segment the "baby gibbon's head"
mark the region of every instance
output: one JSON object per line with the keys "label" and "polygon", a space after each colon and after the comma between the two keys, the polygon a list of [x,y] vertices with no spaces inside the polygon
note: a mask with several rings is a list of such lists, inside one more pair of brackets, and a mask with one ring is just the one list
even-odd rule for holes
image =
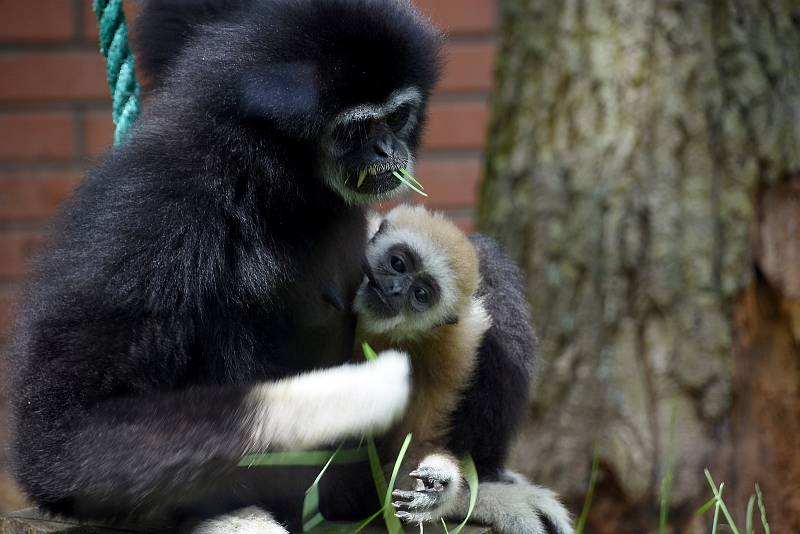
{"label": "baby gibbon's head", "polygon": [[356,296],[354,308],[365,331],[374,334],[384,334],[398,339],[415,337],[442,325],[457,323],[460,314],[469,306],[480,281],[478,258],[475,249],[465,234],[441,214],[431,212],[421,206],[402,205],[389,212],[368,244],[364,268],[366,276]]}

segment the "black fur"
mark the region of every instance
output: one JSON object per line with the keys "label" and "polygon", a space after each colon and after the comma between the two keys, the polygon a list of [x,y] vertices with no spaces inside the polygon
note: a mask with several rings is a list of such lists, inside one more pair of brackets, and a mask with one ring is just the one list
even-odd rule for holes
{"label": "black fur", "polygon": [[530,314],[519,269],[495,241],[483,235],[477,234],[469,236],[479,256],[482,281],[477,294],[483,298],[492,323],[480,346],[475,376],[453,416],[448,446],[458,457],[469,452],[475,461],[480,480],[499,480],[506,461],[510,445],[525,416],[528,404],[530,387],[534,372],[535,340],[530,324]]}
{"label": "black fur", "polygon": [[[436,78],[438,37],[404,2],[388,0],[256,0],[213,19],[221,11],[208,1],[185,13],[188,2],[163,1],[146,5],[139,23],[145,43],[139,61],[159,83],[126,143],[110,152],[83,183],[57,225],[49,247],[38,262],[15,329],[12,353],[13,421],[12,453],[16,477],[34,501],[50,511],[85,517],[172,517],[227,488],[246,439],[240,426],[242,400],[251,384],[345,361],[352,353],[354,318],[326,302],[325,295],[340,295],[349,304],[359,283],[366,230],[363,209],[348,205],[324,184],[315,166],[321,129],[338,112],[358,102],[381,102],[395,89],[414,84],[427,96]],[[264,94],[247,90],[256,79],[271,89]]]}
{"label": "black fur", "polygon": [[244,0],[217,0],[213,2],[193,0],[163,0],[161,1],[140,1],[141,11],[133,30],[132,37],[135,53],[137,70],[150,86],[158,86],[170,75],[170,65],[204,24],[214,21],[218,22],[226,18],[234,20],[245,4]]}

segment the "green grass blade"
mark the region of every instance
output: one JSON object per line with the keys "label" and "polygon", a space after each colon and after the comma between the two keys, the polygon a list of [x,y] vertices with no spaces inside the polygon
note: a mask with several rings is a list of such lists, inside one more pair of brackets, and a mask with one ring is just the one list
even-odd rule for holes
{"label": "green grass blade", "polygon": [[357,189],[360,188],[363,184],[367,175],[367,171],[363,171],[359,173],[357,184]]}
{"label": "green grass blade", "polygon": [[756,482],[755,487],[757,497],[757,501],[760,512],[762,525],[765,531],[765,534],[772,534],[767,520],[767,515],[762,493],[760,487]]}
{"label": "green grass blade", "polygon": [[333,453],[320,472],[313,483],[313,487],[314,486],[318,485],[325,473],[341,450],[343,445],[339,445]]}
{"label": "green grass blade", "polygon": [[659,534],[666,534],[668,522],[668,517],[671,501],[672,479],[673,475],[672,462],[670,461],[667,466],[667,473],[662,481],[660,491],[660,504],[659,527]]}
{"label": "green grass blade", "polygon": [[756,496],[752,494],[748,501],[746,515],[746,524],[745,528],[746,534],[753,534],[753,514]]}
{"label": "green grass blade", "polygon": [[396,177],[403,183],[408,187],[419,194],[425,197],[428,197],[427,193],[426,193],[420,188],[413,183],[407,178],[396,171],[393,172],[395,178]]}
{"label": "green grass blade", "polygon": [[393,175],[399,180],[412,190],[425,197],[428,197],[428,194],[423,191],[402,175],[398,172],[394,170]]}
{"label": "green grass blade", "polygon": [[401,173],[413,183],[419,187],[419,188],[424,190],[424,188],[420,182],[407,170],[407,169],[404,168],[400,169],[400,173]]}
{"label": "green grass blade", "polygon": [[[477,470],[473,458],[468,454],[464,459],[462,463],[462,472],[467,481],[470,492],[470,499],[467,513],[463,522],[456,527],[451,534],[459,534],[465,528],[471,517],[477,502],[479,485]],[[446,524],[445,531],[449,533]]]}
{"label": "green grass blade", "polygon": [[669,513],[670,511],[673,485],[674,465],[673,453],[675,446],[674,440],[675,436],[676,416],[677,413],[674,406],[671,411],[669,430],[669,441],[665,475],[661,482],[660,487],[659,503],[660,507],[659,514],[659,534],[666,534],[667,530]]}
{"label": "green grass blade", "polygon": [[586,526],[596,484],[599,471],[599,456],[597,452],[595,452],[592,464],[588,489],[577,525],[575,530],[576,534],[582,534]]}
{"label": "green grass blade", "polygon": [[402,525],[399,520],[394,514],[394,509],[392,505],[392,494],[401,465],[412,439],[412,435],[410,432],[406,437],[395,462],[388,486],[386,490],[383,506],[384,512],[384,516],[387,528],[390,534],[394,534],[403,533]]}
{"label": "green grass blade", "polygon": [[[712,534],[716,534],[718,526],[719,520],[719,516],[721,501],[715,499],[715,509],[712,526]],[[720,490],[723,488],[724,484],[720,486]]]}
{"label": "green grass blade", "polygon": [[316,478],[305,494],[302,512],[303,528],[303,532],[309,532],[326,521],[319,510],[319,484],[322,478],[342,448],[341,444],[333,453],[325,464]]}
{"label": "green grass blade", "polygon": [[716,497],[712,497],[707,501],[700,507],[699,507],[695,513],[697,515],[702,515],[704,514],[713,507],[716,502]]}
{"label": "green grass blade", "polygon": [[362,343],[362,349],[366,359],[372,361],[379,359],[377,354],[366,341]]}
{"label": "green grass blade", "polygon": [[381,462],[379,457],[374,439],[372,436],[368,436],[367,441],[368,455],[370,467],[378,496],[379,501],[381,502],[386,492],[387,484],[383,472]]}
{"label": "green grass blade", "polygon": [[441,521],[445,534],[450,534],[450,532],[444,519],[443,517],[441,520]]}
{"label": "green grass blade", "polygon": [[[383,472],[382,466],[373,436],[367,436],[367,448],[370,467],[378,495],[379,500],[383,503],[380,512],[383,513],[385,522],[390,534],[397,534],[403,532],[402,525],[397,517],[395,517],[391,505],[391,493],[401,464],[412,435],[408,434],[406,440],[394,467],[394,471],[390,483],[387,485]],[[366,341],[362,345],[362,349],[367,360],[372,361],[378,359],[378,355]]]}
{"label": "green grass blade", "polygon": [[354,533],[357,534],[372,523],[376,519],[383,513],[383,507],[376,512],[372,515],[356,525],[355,527]]}
{"label": "green grass blade", "polygon": [[740,533],[730,513],[721,496],[724,483],[720,485],[719,491],[718,490],[707,467],[704,471],[706,477],[713,490],[719,506],[729,526],[734,534],[740,534]]}

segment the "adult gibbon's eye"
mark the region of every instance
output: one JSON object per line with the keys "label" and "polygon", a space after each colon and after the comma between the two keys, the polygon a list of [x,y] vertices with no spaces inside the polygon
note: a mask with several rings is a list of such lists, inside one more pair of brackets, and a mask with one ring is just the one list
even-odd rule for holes
{"label": "adult gibbon's eye", "polygon": [[416,287],[414,290],[414,296],[417,301],[421,304],[429,304],[430,296],[428,290],[422,287]]}
{"label": "adult gibbon's eye", "polygon": [[338,150],[345,153],[350,152],[359,148],[365,139],[370,127],[370,121],[366,120],[358,120],[336,126],[333,132],[333,138]]}
{"label": "adult gibbon's eye", "polygon": [[407,104],[399,108],[389,115],[386,119],[387,124],[395,131],[402,129],[406,124],[410,116],[410,108]]}
{"label": "adult gibbon's eye", "polygon": [[405,263],[402,258],[396,255],[392,255],[390,259],[390,263],[392,267],[395,271],[399,273],[403,273],[406,271],[406,267]]}

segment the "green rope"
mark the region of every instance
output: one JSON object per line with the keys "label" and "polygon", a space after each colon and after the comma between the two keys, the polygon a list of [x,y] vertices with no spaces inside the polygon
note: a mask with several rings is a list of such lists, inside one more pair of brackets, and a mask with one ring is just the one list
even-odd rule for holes
{"label": "green rope", "polygon": [[112,98],[112,115],[116,128],[114,139],[115,144],[119,143],[136,119],[139,113],[139,106],[140,88],[135,76],[135,60],[128,42],[128,28],[124,14],[122,0],[93,0],[93,9],[98,20],[100,47],[102,54],[107,58],[107,78]]}

